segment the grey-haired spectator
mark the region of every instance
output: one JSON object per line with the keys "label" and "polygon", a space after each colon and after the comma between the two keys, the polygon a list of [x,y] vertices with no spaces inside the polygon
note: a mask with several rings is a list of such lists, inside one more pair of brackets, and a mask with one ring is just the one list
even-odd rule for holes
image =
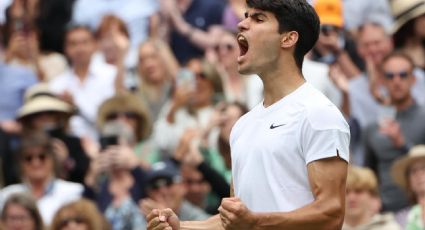
{"label": "grey-haired spectator", "polygon": [[20,192],[26,193],[33,197],[37,202],[37,206],[45,224],[49,225],[55,213],[62,205],[80,198],[83,190],[83,186],[79,184],[58,179],[56,175],[58,165],[51,139],[45,133],[39,132],[27,133],[21,143],[21,150],[17,155],[17,162],[20,167],[21,177],[22,183],[18,184],[10,185],[0,190],[0,209],[3,209],[4,203],[12,194]]}

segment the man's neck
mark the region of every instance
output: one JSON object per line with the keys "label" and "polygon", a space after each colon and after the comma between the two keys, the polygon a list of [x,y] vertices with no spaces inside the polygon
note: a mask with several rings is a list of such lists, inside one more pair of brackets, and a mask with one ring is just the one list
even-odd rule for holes
{"label": "man's neck", "polygon": [[409,98],[403,101],[404,102],[395,103],[394,105],[397,111],[403,111],[407,109],[414,104],[414,101],[412,97],[409,97]]}
{"label": "man's neck", "polygon": [[285,60],[278,64],[276,68],[266,73],[259,74],[263,82],[264,88],[264,106],[267,107],[273,104],[291,93],[306,82],[300,70],[297,66],[294,61]]}

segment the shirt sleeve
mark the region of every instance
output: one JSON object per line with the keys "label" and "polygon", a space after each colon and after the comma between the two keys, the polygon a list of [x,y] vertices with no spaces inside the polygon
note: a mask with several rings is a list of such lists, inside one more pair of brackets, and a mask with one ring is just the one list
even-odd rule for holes
{"label": "shirt sleeve", "polygon": [[338,156],[348,162],[349,160],[349,149],[350,135],[349,126],[340,112],[334,105],[327,105],[313,108],[309,111],[307,111],[306,118],[302,124],[300,136],[302,152],[306,165],[317,160]]}

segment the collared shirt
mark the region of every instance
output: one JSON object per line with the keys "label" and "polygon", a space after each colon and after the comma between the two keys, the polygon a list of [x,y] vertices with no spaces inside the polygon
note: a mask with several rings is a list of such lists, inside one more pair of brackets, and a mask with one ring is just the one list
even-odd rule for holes
{"label": "collared shirt", "polygon": [[90,137],[96,140],[97,138],[97,133],[95,125],[98,107],[108,98],[114,95],[115,92],[114,83],[117,71],[115,67],[107,64],[96,61],[92,61],[89,67],[87,78],[82,82],[73,70],[68,71],[61,75],[51,81],[50,86],[52,91],[58,94],[63,94],[66,90],[73,96],[74,102],[78,108],[79,112],[78,116],[71,117],[71,131],[79,137],[86,136]]}
{"label": "collared shirt", "polygon": [[22,106],[23,102],[23,97],[27,88],[37,83],[37,78],[34,73],[30,70],[25,68],[20,67],[10,66],[0,61],[0,91],[2,94],[0,98],[0,121],[10,120],[14,120],[16,116],[17,110]]}
{"label": "collared shirt", "polygon": [[[68,203],[79,199],[83,191],[83,186],[77,183],[69,182],[59,179],[53,179],[46,188],[44,193],[42,197],[37,200],[37,206],[43,219],[43,222],[48,225],[50,224],[57,210],[64,205]],[[4,203],[12,194],[19,193],[30,193],[31,189],[27,184],[14,184],[6,187],[0,191],[0,210],[4,209],[3,208]]]}

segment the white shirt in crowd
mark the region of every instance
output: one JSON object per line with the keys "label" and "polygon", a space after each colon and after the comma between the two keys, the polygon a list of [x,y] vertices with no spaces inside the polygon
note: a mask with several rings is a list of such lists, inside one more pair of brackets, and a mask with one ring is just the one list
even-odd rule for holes
{"label": "white shirt in crowd", "polygon": [[[41,198],[37,200],[37,207],[40,213],[43,220],[44,224],[49,225],[52,221],[54,216],[59,209],[64,205],[77,200],[81,197],[83,190],[83,186],[80,184],[66,181],[59,179],[54,179],[49,185],[46,190],[44,195]],[[5,202],[12,194],[19,193],[28,193],[29,189],[28,185],[24,184],[17,184],[13,185],[10,185],[0,190],[0,214]]]}
{"label": "white shirt in crowd", "polygon": [[62,94],[66,91],[70,93],[73,97],[75,105],[78,107],[79,113],[78,115],[72,117],[70,122],[71,130],[75,135],[81,137],[86,136],[91,138],[96,141],[98,137],[95,123],[99,106],[107,99],[114,95],[115,91],[115,87],[114,84],[117,73],[116,68],[113,66],[102,62],[92,61],[89,68],[87,79],[83,82],[76,76],[73,70],[70,70],[52,80],[50,83],[50,87],[53,92],[58,94]]}
{"label": "white shirt in crowd", "polygon": [[267,108],[261,103],[239,120],[235,125],[231,133],[230,141],[232,152],[232,173],[235,193],[249,209],[255,212],[285,212],[292,211],[313,202],[314,199],[308,179],[307,164],[320,159],[338,156],[347,162],[349,158],[349,146],[350,134],[348,125],[337,107],[309,83],[305,83],[293,92]]}

